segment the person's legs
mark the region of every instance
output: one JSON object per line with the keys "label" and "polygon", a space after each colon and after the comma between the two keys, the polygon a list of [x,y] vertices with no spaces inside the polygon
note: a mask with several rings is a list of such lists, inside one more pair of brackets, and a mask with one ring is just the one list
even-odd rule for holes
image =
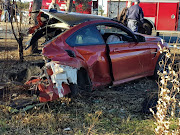
{"label": "person's legs", "polygon": [[4,10],[4,22],[8,21],[7,20],[8,14],[8,10]]}
{"label": "person's legs", "polygon": [[134,32],[138,32],[138,24],[136,20],[128,20],[128,28],[129,28]]}
{"label": "person's legs", "polygon": [[11,18],[10,10],[8,10],[8,22],[10,22]]}

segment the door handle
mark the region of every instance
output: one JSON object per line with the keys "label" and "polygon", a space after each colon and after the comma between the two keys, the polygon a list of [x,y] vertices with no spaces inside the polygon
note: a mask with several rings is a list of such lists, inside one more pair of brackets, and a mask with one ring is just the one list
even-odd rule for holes
{"label": "door handle", "polygon": [[115,52],[119,52],[118,48],[116,48],[112,51]]}
{"label": "door handle", "polygon": [[171,16],[171,19],[175,19],[175,15],[173,13]]}

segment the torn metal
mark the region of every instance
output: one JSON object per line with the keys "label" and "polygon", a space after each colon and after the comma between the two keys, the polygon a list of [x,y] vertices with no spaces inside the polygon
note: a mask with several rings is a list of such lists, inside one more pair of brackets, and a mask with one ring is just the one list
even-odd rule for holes
{"label": "torn metal", "polygon": [[71,92],[70,89],[69,85],[73,84],[77,84],[77,69],[72,67],[59,64],[58,64],[54,62],[48,62],[43,68],[44,73],[39,77],[34,77],[30,79],[31,80],[27,82],[24,84],[33,86],[33,90],[35,87],[38,92],[39,90],[39,101],[41,102],[45,102],[55,100],[64,96],[70,93]]}

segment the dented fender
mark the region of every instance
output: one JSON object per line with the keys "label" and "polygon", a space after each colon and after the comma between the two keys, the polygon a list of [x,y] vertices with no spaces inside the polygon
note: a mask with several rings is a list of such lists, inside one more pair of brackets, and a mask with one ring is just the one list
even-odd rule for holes
{"label": "dented fender", "polygon": [[[87,69],[87,65],[84,61],[84,59],[77,51],[72,48],[68,47],[63,47],[57,46],[57,44],[61,44],[58,39],[56,40],[54,40],[50,43],[46,45],[45,46],[42,51],[42,53],[46,59],[49,59],[56,62],[57,63],[62,65],[66,65],[74,68],[80,69],[81,67],[85,67],[83,68]],[[74,56],[70,56],[72,55],[68,52],[70,51],[72,52]]]}

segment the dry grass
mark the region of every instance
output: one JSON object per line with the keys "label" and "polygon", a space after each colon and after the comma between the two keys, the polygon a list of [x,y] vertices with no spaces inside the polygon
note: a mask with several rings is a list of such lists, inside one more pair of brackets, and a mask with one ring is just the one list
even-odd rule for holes
{"label": "dry grass", "polygon": [[[158,127],[153,123],[157,121],[151,115],[147,114],[142,114],[143,106],[142,105],[148,95],[152,95],[157,92],[157,87],[156,82],[150,79],[144,78],[142,79],[123,84],[118,87],[115,87],[111,89],[107,89],[97,90],[91,93],[84,93],[75,98],[72,99],[69,104],[63,103],[62,104],[61,100],[46,103],[42,105],[35,104],[32,110],[13,113],[11,109],[14,109],[6,106],[0,106],[0,134],[10,135],[11,134],[73,134],[81,135],[88,134],[118,134],[127,135],[131,134],[136,135],[140,134],[145,135],[149,135],[157,133],[154,129]],[[0,77],[1,80],[8,81],[4,78],[8,72],[17,72],[20,70],[24,69],[32,63],[32,62],[41,61],[42,57],[39,55],[25,55],[25,63],[18,63],[18,56],[17,45],[15,40],[7,40],[5,44],[4,38],[1,43],[0,47],[5,47],[1,50],[0,57],[0,72],[4,75]],[[175,118],[168,120],[172,123],[168,128],[175,131],[178,127],[177,123],[179,119]],[[16,92],[22,90],[22,88],[15,89],[20,86],[12,85],[7,88],[12,92],[18,93]],[[12,93],[6,96],[11,102]],[[0,100],[0,104],[3,102]]]}
{"label": "dry grass", "polygon": [[[173,51],[174,53],[172,57],[171,58],[171,53],[165,48],[164,47],[161,51],[161,52],[167,54],[164,56],[166,56],[164,60],[163,60],[158,63],[164,65],[164,71],[162,72],[159,71],[158,73],[160,77],[159,84],[159,90],[158,99],[156,107],[157,111],[156,113],[151,109],[150,109],[156,121],[155,124],[156,124],[155,133],[158,135],[165,135],[163,134],[169,135],[176,134],[180,134],[180,124],[179,111],[180,107],[179,96],[179,72],[180,74],[179,69],[174,70],[175,51]],[[172,63],[168,65],[168,69],[166,70],[165,71],[169,59],[171,59]],[[178,45],[174,44],[174,50],[177,50],[177,46]]]}

